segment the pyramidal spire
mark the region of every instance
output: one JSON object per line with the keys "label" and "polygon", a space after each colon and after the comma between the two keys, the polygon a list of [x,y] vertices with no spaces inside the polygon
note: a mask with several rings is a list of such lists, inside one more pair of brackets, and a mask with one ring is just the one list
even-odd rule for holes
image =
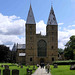
{"label": "pyramidal spire", "polygon": [[28,14],[26,24],[36,24],[35,21],[32,9],[31,5],[30,3],[30,8]]}
{"label": "pyramidal spire", "polygon": [[58,25],[56,19],[53,8],[53,6],[51,6],[51,8],[48,20],[47,25]]}

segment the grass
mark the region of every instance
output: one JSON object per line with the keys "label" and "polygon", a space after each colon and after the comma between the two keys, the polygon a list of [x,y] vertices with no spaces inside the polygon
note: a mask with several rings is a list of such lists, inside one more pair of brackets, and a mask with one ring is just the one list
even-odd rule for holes
{"label": "grass", "polygon": [[[70,65],[58,65],[58,68],[54,68],[53,65],[50,65],[51,69],[51,71],[50,71],[52,75],[75,75],[75,70],[70,70]],[[27,67],[24,65],[23,64],[23,68],[18,67],[14,64],[8,63],[0,63],[0,65],[9,65],[10,73],[10,75],[12,75],[12,69],[18,69],[19,71],[19,75],[27,75],[26,68],[27,70],[28,66]],[[0,67],[1,71],[1,75],[3,75],[3,69],[5,68]],[[29,69],[33,69],[33,65],[31,66],[30,67]],[[34,72],[35,72],[35,70],[31,71]],[[37,70],[37,67],[36,68]]]}
{"label": "grass", "polygon": [[70,70],[70,65],[59,65],[58,68],[53,68],[52,64],[51,67],[51,74],[54,75],[75,75],[75,70]]}
{"label": "grass", "polygon": [[[28,67],[28,66],[23,65],[23,68],[19,67],[18,68],[15,64],[7,63],[0,63],[0,65],[9,65],[10,73],[10,75],[12,75],[12,70],[15,69],[19,70],[19,75],[27,75],[26,69],[28,68],[32,70],[32,74],[33,73],[36,71],[31,69],[33,69],[33,66]],[[1,71],[1,75],[3,75],[3,69],[6,69],[1,67],[0,66]],[[37,69],[36,65],[35,68]]]}

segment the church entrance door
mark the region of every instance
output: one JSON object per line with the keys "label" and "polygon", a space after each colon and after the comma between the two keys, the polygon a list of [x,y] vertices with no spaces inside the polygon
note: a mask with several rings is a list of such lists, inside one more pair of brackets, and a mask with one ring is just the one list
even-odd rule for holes
{"label": "church entrance door", "polygon": [[41,58],[40,60],[40,64],[43,63],[44,63],[44,58]]}

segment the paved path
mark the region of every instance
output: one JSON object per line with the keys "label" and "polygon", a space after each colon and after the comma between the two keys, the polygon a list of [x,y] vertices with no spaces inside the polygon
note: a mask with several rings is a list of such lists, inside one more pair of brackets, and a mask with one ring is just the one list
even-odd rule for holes
{"label": "paved path", "polygon": [[45,69],[46,68],[42,68],[40,67],[34,72],[35,73],[31,75],[51,75],[51,73],[47,73]]}

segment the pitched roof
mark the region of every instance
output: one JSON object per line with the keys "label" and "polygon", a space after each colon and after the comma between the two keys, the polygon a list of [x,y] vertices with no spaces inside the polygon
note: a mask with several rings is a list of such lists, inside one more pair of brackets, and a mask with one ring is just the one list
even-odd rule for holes
{"label": "pitched roof", "polygon": [[31,5],[30,3],[30,8],[28,14],[26,24],[36,24],[35,21],[34,16]]}
{"label": "pitched roof", "polygon": [[16,45],[15,43],[12,49],[12,51],[16,51],[18,49],[24,49],[25,51],[26,47],[26,44],[18,44]]}
{"label": "pitched roof", "polygon": [[24,44],[17,44],[17,49],[26,49],[26,45]]}
{"label": "pitched roof", "polygon": [[56,19],[54,12],[52,5],[51,8],[48,20],[47,25],[58,25]]}
{"label": "pitched roof", "polygon": [[17,49],[17,45],[15,43],[12,49],[12,51],[16,51]]}

